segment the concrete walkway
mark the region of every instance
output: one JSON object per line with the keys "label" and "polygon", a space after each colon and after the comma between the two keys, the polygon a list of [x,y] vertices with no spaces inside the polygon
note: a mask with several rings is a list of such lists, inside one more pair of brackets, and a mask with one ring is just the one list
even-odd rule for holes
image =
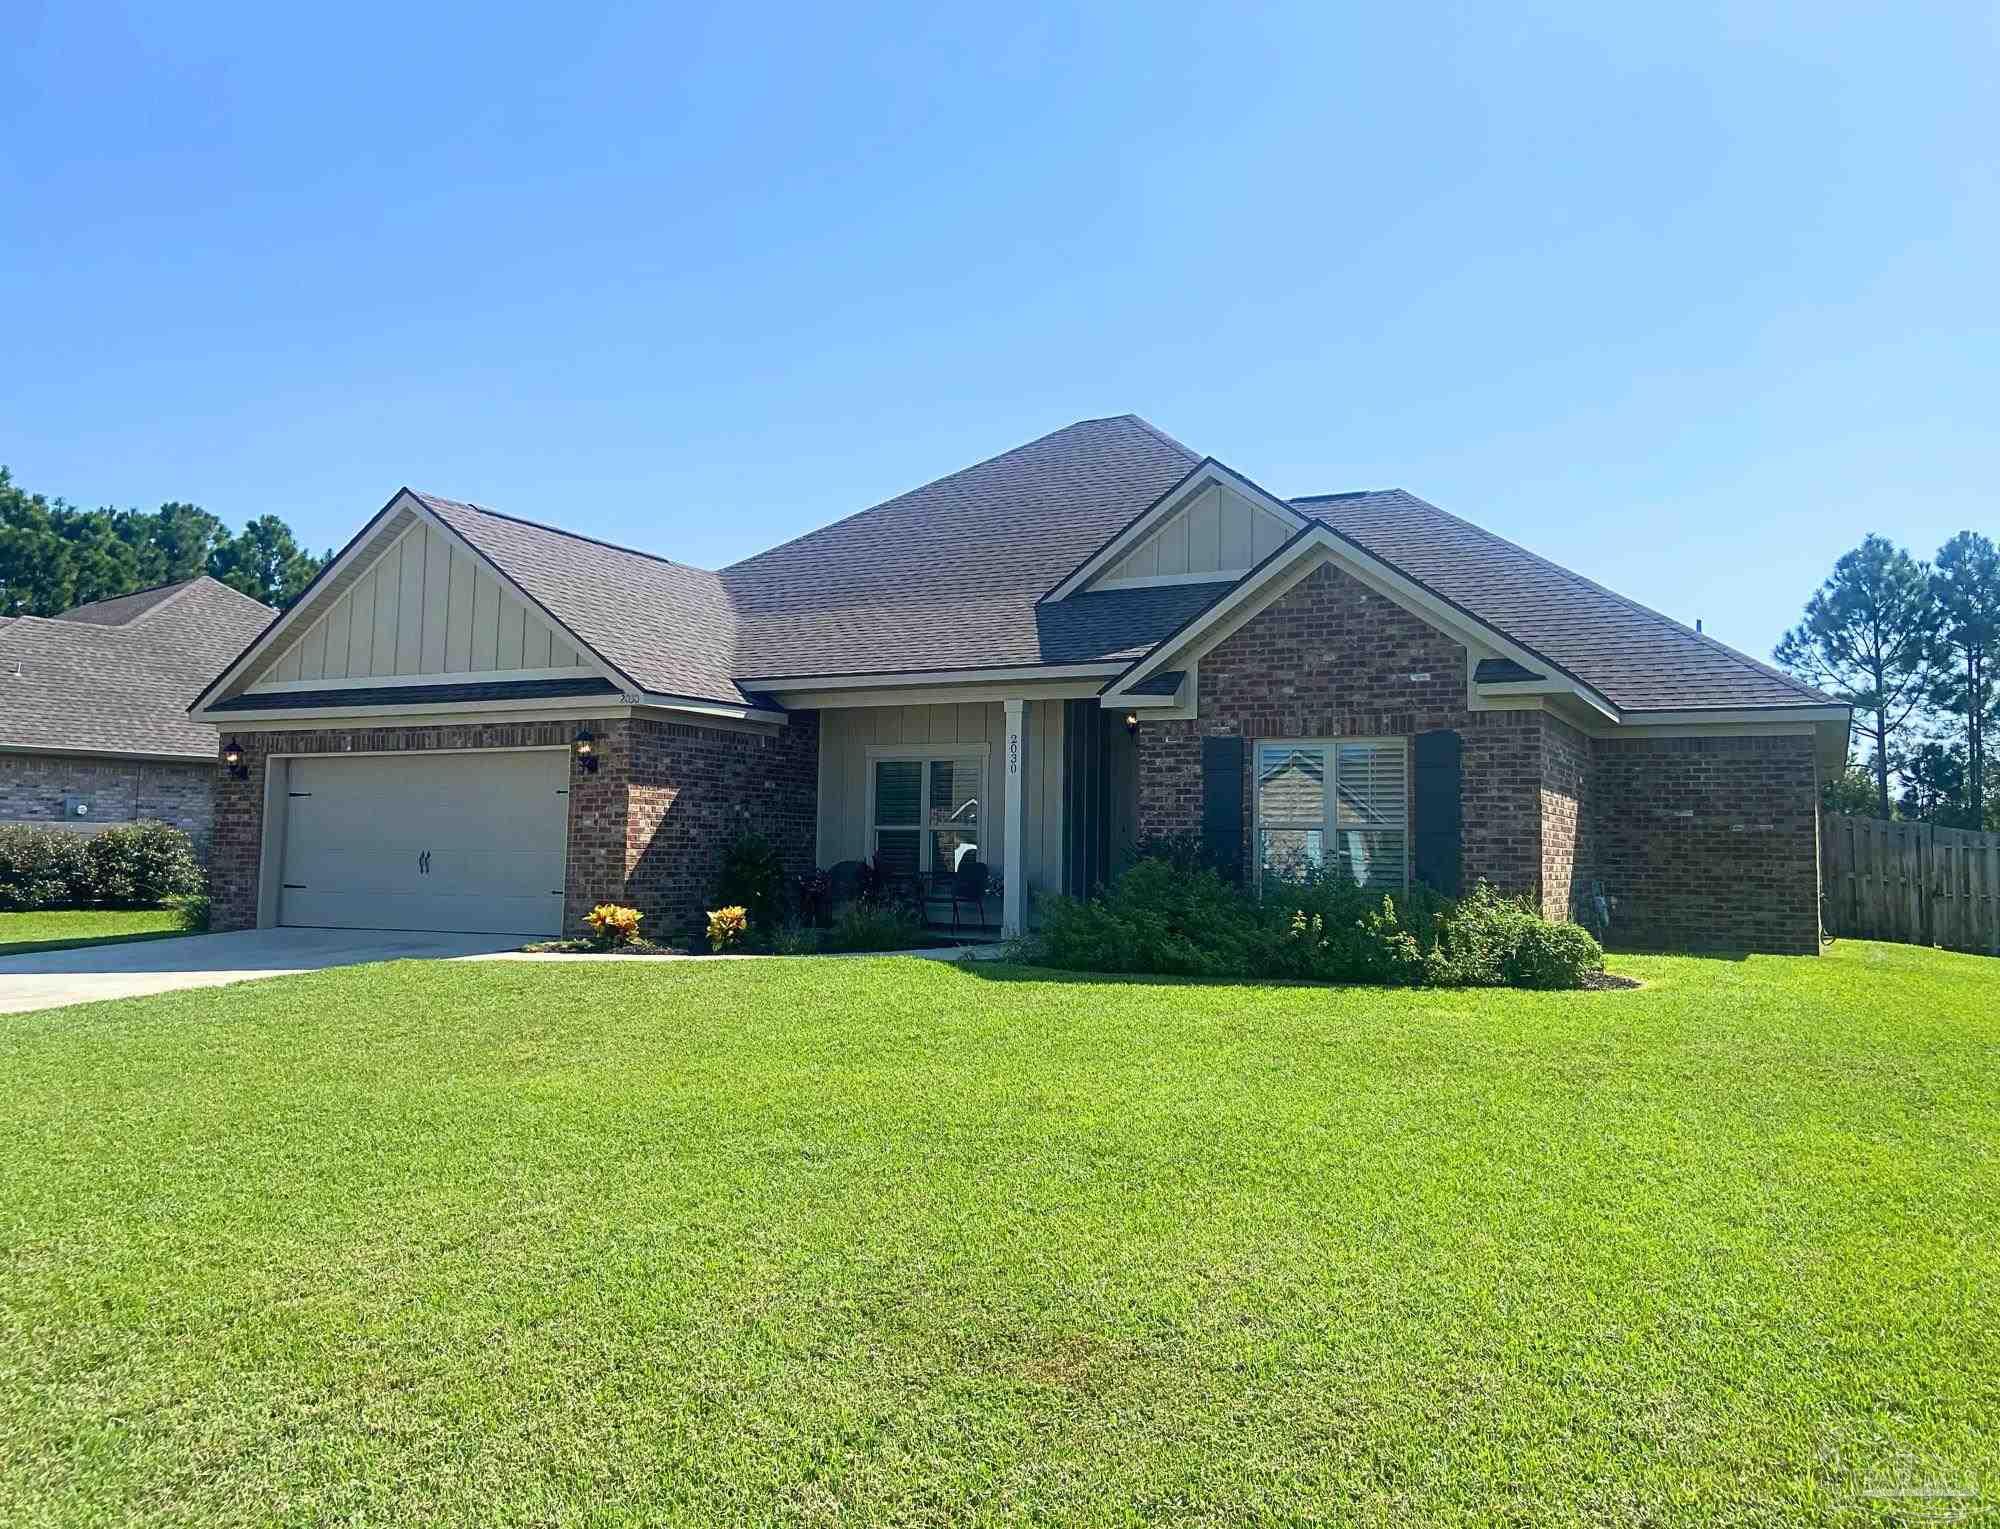
{"label": "concrete walkway", "polygon": [[226,984],[336,966],[412,958],[463,958],[516,949],[523,936],[321,929],[266,929],[251,931],[103,944],[0,958],[0,1013],[14,1013],[99,1000]]}

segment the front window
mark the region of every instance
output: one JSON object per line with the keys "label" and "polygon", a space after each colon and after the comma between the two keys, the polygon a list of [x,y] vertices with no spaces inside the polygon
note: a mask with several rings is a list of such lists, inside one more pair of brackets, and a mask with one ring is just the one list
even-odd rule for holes
{"label": "front window", "polygon": [[878,757],[873,760],[871,808],[872,850],[879,868],[893,879],[908,881],[956,871],[964,861],[979,859],[985,760],[979,755]]}
{"label": "front window", "polygon": [[1369,889],[1400,891],[1407,885],[1408,811],[1408,759],[1404,740],[1263,740],[1257,746],[1256,814],[1260,876],[1293,880],[1314,869],[1338,873]]}

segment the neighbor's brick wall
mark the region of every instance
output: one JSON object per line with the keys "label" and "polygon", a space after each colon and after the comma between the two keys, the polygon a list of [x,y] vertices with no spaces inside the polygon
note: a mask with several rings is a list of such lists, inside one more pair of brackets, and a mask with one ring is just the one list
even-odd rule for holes
{"label": "neighbor's brick wall", "polygon": [[625,838],[628,899],[648,915],[648,926],[673,940],[702,926],[724,849],[739,833],[760,832],[779,848],[792,875],[810,871],[815,863],[817,822],[818,714],[800,711],[778,730],[721,730],[649,718],[631,723],[631,788]]}
{"label": "neighbor's brick wall", "polygon": [[1591,793],[1594,871],[1616,903],[1609,942],[1620,947],[1658,949],[1735,949],[1815,955],[1820,947],[1816,741],[1811,736],[1594,739]]}
{"label": "neighbor's brick wall", "polygon": [[[1462,870],[1467,885],[1481,877],[1506,890],[1543,897],[1542,794],[1544,715],[1533,711],[1470,712],[1466,708],[1466,655],[1462,646],[1340,569],[1322,567],[1199,662],[1199,720],[1142,723],[1138,736],[1139,835],[1200,831],[1202,736],[1264,737],[1407,737],[1437,728],[1455,729],[1464,741]],[[1251,867],[1254,772],[1245,761],[1245,865]]]}
{"label": "neighbor's brick wall", "polygon": [[597,735],[600,767],[594,775],[571,769],[564,926],[578,932],[589,909],[602,902],[631,903],[649,915],[648,931],[678,937],[709,891],[723,842],[740,827],[757,826],[785,848],[797,871],[811,868],[816,824],[817,714],[803,712],[775,731],[731,731],[646,720],[578,718],[545,721],[408,728],[338,729],[234,734],[244,747],[248,778],[238,782],[218,772],[214,838],[214,927],[220,930],[255,927],[257,915],[266,761],[270,754],[329,754],[568,746],[581,726]]}
{"label": "neighbor's brick wall", "polygon": [[69,826],[82,826],[62,813],[64,794],[75,793],[92,799],[91,825],[160,820],[187,832],[204,859],[209,849],[216,766],[206,761],[121,761],[98,756],[53,756],[0,753],[0,822],[59,822]]}

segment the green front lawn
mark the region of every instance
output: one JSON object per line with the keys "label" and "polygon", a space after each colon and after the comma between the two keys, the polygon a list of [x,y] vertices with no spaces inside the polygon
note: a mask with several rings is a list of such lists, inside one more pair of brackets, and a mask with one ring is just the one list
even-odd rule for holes
{"label": "green front lawn", "polygon": [[1880,1473],[2000,1493],[2000,962],[1847,942],[1823,960],[1615,959],[1644,989],[1600,994],[1440,993],[1097,982],[905,960],[389,964],[9,1018],[0,1033],[0,1521],[715,1523],[1866,1523]]}
{"label": "green front lawn", "polygon": [[177,914],[167,909],[102,909],[92,908],[0,913],[0,957],[182,933]]}

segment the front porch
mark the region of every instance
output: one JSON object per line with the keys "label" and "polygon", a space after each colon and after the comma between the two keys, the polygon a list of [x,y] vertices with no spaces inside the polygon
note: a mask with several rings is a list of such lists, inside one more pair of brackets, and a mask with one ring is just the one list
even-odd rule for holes
{"label": "front porch", "polygon": [[[824,707],[820,714],[817,858],[825,869],[865,862],[893,884],[910,889],[932,927],[951,928],[955,891],[959,931],[999,938],[1032,927],[1039,901],[1055,894],[1082,895],[1103,882],[1133,849],[1137,814],[1136,753],[1121,718],[1106,712],[1094,698],[1021,698],[942,703]],[[987,868],[986,896],[974,899],[978,865]]]}

